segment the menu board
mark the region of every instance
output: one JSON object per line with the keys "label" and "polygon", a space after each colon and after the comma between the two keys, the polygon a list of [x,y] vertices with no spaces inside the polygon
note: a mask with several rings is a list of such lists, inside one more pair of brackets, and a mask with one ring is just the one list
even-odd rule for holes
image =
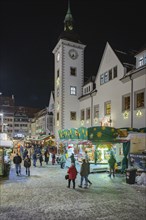
{"label": "menu board", "polygon": [[1,147],[0,149],[0,176],[3,176],[4,168],[4,151]]}

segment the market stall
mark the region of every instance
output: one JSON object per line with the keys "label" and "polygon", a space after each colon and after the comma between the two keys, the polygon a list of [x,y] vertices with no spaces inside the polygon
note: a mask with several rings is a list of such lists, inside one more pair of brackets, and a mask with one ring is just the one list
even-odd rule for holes
{"label": "market stall", "polygon": [[10,167],[10,156],[12,152],[13,147],[13,143],[10,139],[9,141],[7,135],[8,134],[2,133],[0,135],[0,176],[4,176],[8,175]]}
{"label": "market stall", "polygon": [[[97,153],[97,163],[108,163],[109,155],[110,155],[110,151],[111,149],[114,150],[114,145],[116,141],[116,137],[118,136],[117,131],[115,128],[109,127],[99,126],[94,127],[88,128],[88,140],[92,141],[94,148],[94,154]],[[93,154],[91,163],[92,161],[94,164],[95,158],[95,154],[94,156]]]}

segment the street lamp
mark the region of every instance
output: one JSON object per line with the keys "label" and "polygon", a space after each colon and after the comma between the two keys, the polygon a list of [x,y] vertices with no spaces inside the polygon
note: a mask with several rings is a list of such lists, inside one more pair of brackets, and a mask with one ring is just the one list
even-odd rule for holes
{"label": "street lamp", "polygon": [[1,131],[3,134],[3,113],[0,113],[1,119],[1,128],[2,126]]}

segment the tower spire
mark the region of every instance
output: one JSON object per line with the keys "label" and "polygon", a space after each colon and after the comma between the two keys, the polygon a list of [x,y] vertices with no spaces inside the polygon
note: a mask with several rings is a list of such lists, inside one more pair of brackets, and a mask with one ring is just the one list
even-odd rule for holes
{"label": "tower spire", "polygon": [[73,19],[70,8],[70,0],[68,0],[68,8],[67,13],[64,20],[64,31],[72,31],[73,29]]}

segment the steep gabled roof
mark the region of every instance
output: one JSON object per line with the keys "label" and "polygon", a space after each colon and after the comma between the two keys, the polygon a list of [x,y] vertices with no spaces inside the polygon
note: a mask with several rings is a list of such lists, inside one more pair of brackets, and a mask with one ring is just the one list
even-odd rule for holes
{"label": "steep gabled roof", "polygon": [[121,62],[123,65],[124,66],[129,67],[131,69],[135,66],[135,62],[136,62],[134,55],[130,53],[122,51],[117,49],[113,49],[118,58]]}
{"label": "steep gabled roof", "polygon": [[137,52],[136,54],[135,52],[135,56],[145,50],[146,50],[146,42]]}

